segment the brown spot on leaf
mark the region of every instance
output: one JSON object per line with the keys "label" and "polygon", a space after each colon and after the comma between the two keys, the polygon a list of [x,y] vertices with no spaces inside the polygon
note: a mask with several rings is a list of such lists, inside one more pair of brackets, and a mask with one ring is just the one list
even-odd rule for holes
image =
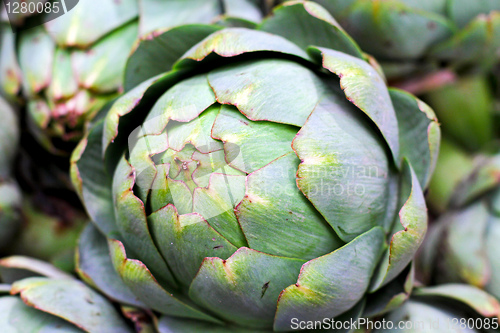
{"label": "brown spot on leaf", "polygon": [[269,281],[265,283],[264,284],[262,288],[261,298],[263,298],[266,292],[269,287],[270,281]]}

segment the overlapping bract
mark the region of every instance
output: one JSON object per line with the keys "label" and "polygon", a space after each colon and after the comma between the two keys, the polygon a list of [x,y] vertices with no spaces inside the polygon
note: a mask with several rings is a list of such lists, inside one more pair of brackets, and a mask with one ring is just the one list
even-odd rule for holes
{"label": "overlapping bract", "polygon": [[127,333],[133,331],[108,300],[97,292],[80,281],[48,264],[28,257],[14,256],[0,260],[0,326],[3,332],[62,332],[66,333],[91,332]]}
{"label": "overlapping bract", "polygon": [[[245,330],[241,327],[269,330],[290,330],[291,318],[310,320],[341,316],[356,318],[363,314],[368,293],[373,300],[382,292],[386,301],[369,301],[371,314],[384,312],[401,303],[406,298],[389,293],[391,282],[408,276],[408,266],[425,235],[427,218],[422,188],[426,186],[435,163],[440,132],[432,110],[410,94],[394,89],[388,89],[378,71],[367,62],[365,56],[322,7],[310,2],[285,4],[255,29],[206,27],[193,32],[192,26],[180,27],[174,36],[193,43],[166,74],[164,65],[156,65],[147,73],[133,79],[146,79],[115,102],[105,119],[95,125],[73,154],[72,179],[96,227],[85,230],[80,243],[79,268],[82,276],[115,299],[134,306],[147,307],[167,316],[159,324],[167,330],[201,331],[218,324],[221,331]],[[154,46],[166,45],[174,34],[167,32],[139,46],[129,69],[140,64],[141,54],[156,56],[162,52]],[[295,20],[303,21],[301,34],[289,34],[288,25]],[[318,31],[324,31],[324,38],[308,39]],[[105,267],[112,261],[114,270]]]}
{"label": "overlapping bract", "polygon": [[477,156],[473,158],[454,147],[447,144],[440,157],[441,163],[435,176],[443,175],[439,170],[445,168],[451,163],[462,161],[461,166],[448,180],[437,179],[431,189],[440,185],[444,190],[438,195],[433,195],[439,200],[440,206],[449,209],[438,219],[423,248],[423,253],[419,261],[423,271],[428,279],[440,282],[461,282],[470,284],[483,289],[500,299],[500,261],[498,257],[498,240],[500,236],[500,184],[499,180],[500,170],[500,156]]}

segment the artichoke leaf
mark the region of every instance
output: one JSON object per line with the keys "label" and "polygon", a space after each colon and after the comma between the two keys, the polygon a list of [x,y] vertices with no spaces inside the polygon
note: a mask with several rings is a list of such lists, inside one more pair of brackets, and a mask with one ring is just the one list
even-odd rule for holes
{"label": "artichoke leaf", "polygon": [[185,53],[176,63],[173,68],[176,69],[183,69],[195,66],[210,55],[213,54],[223,57],[232,57],[252,52],[267,51],[276,52],[304,59],[305,60],[310,60],[309,56],[298,46],[282,37],[261,31],[247,29],[245,28],[227,28],[210,35]]}
{"label": "artichoke leaf", "polygon": [[137,298],[123,282],[113,267],[106,238],[100,233],[96,227],[89,223],[81,234],[78,244],[76,261],[78,274],[86,283],[94,287],[111,299],[121,303],[141,308],[146,308],[145,304],[139,301]]}
{"label": "artichoke leaf", "polygon": [[143,36],[153,31],[161,28],[166,29],[182,25],[194,23],[202,23],[207,24],[211,23],[214,18],[221,14],[219,0],[167,0],[140,0],[140,34]]}
{"label": "artichoke leaf", "polygon": [[410,164],[405,159],[401,183],[400,195],[402,208],[400,209],[398,218],[400,223],[395,225],[396,232],[392,235],[389,248],[388,248],[371,284],[370,292],[376,291],[391,281],[404,270],[413,259],[424,238],[427,231],[427,223],[428,219],[425,199],[417,177]]}
{"label": "artichoke leaf", "polygon": [[[108,171],[112,173],[116,162],[110,159],[115,156],[120,156],[123,154],[128,142],[129,148],[133,148],[133,145],[138,136],[149,128],[150,124],[143,129],[141,126],[133,128],[134,124],[141,123],[145,119],[146,114],[139,112],[132,112],[144,108],[149,109],[153,106],[151,102],[158,99],[166,90],[174,85],[185,74],[181,71],[173,71],[168,73],[159,75],[141,83],[140,85],[118,98],[114,103],[106,116],[104,126],[102,153],[108,167],[109,164],[113,167]],[[129,121],[131,117],[139,117],[138,122],[127,122],[124,125],[122,119],[126,114]],[[127,133],[126,137],[121,133]]]}
{"label": "artichoke leaf", "polygon": [[4,332],[20,332],[24,331],[33,332],[40,332],[40,326],[45,331],[67,333],[83,333],[84,331],[58,317],[36,309],[25,304],[20,298],[12,296],[5,296],[0,298],[0,326]]}
{"label": "artichoke leaf", "polygon": [[131,291],[145,304],[150,308],[163,314],[185,318],[189,318],[207,321],[216,324],[221,323],[219,320],[201,311],[189,304],[187,299],[181,299],[177,294],[175,295],[163,288],[157,281],[150,271],[141,261],[128,258],[122,243],[118,240],[108,239],[108,244],[114,268]]}
{"label": "artichoke leaf", "polygon": [[103,119],[93,126],[75,149],[71,158],[71,169],[70,169],[72,181],[82,201],[86,203],[85,207],[88,214],[99,230],[108,237],[118,237],[119,232],[117,228],[113,203],[112,188],[112,178],[107,172],[103,163],[102,152],[104,124]]}
{"label": "artichoke leaf", "polygon": [[[164,130],[171,120],[183,123],[186,123],[194,120],[203,112],[216,102],[216,99],[213,91],[208,83],[206,75],[197,75],[181,81],[170,88],[159,98],[149,113],[141,129],[140,135],[151,134],[159,134]],[[183,147],[176,147],[179,152]]]}
{"label": "artichoke leaf", "polygon": [[235,209],[236,215],[250,247],[255,250],[274,255],[309,260],[331,252],[344,244],[330,226],[296,186],[296,172],[300,161],[294,153],[290,152],[284,155],[262,168],[248,175],[245,196]]}
{"label": "artichoke leaf", "polygon": [[72,53],[72,61],[73,67],[80,86],[97,93],[105,94],[120,90],[123,84],[123,79],[125,67],[128,56],[137,37],[138,29],[136,22],[132,22],[111,33],[87,50],[77,50]]}
{"label": "artichoke leaf", "polygon": [[241,113],[251,120],[257,121],[263,120],[302,127],[317,103],[325,88],[321,81],[308,69],[292,61],[276,59],[266,59],[240,63],[212,71],[208,75],[209,84],[213,88],[218,102],[224,104],[230,104],[236,106]]}
{"label": "artichoke leaf", "polygon": [[247,245],[247,241],[241,229],[235,213],[236,206],[243,198],[245,191],[245,176],[241,175],[228,175],[217,173],[211,175],[208,188],[196,188],[193,195],[193,212],[198,213],[218,232],[232,244],[238,248]]}
{"label": "artichoke leaf", "polygon": [[327,11],[313,2],[289,2],[275,8],[272,15],[264,20],[257,29],[285,37],[305,50],[311,45],[328,48],[340,51],[359,58],[363,58],[361,50],[354,40],[350,37]]}
{"label": "artichoke leaf", "polygon": [[500,3],[495,0],[482,0],[478,1],[458,0],[454,0],[452,1],[448,1],[447,11],[450,18],[460,27],[464,27],[472,20],[476,17],[481,14],[487,14],[492,11],[500,11]]}
{"label": "artichoke leaf", "polygon": [[415,279],[415,270],[412,262],[398,277],[376,292],[367,296],[366,302],[367,304],[362,317],[368,317],[370,318],[377,317],[394,310],[398,308],[410,298],[413,290]]}
{"label": "artichoke leaf", "polygon": [[89,1],[83,1],[73,8],[70,15],[63,15],[54,20],[47,22],[44,26],[58,45],[63,47],[74,46],[80,48],[86,48],[98,41],[105,36],[129,22],[137,18],[138,14],[138,2],[135,0],[123,0],[119,1],[111,0],[101,0],[96,9],[96,3]]}
{"label": "artichoke leaf", "polygon": [[500,303],[492,296],[480,289],[469,285],[457,284],[444,284],[442,285],[415,289],[414,296],[437,296],[450,298],[461,302],[469,306],[483,316],[486,317],[500,318]]}
{"label": "artichoke leaf", "polygon": [[347,244],[331,253],[307,262],[302,268],[296,284],[291,285],[282,291],[278,300],[278,305],[274,323],[274,329],[280,331],[289,330],[293,318],[305,321],[336,317],[353,308],[363,297],[369,286],[372,275],[385,247],[385,235],[382,227],[375,227]]}
{"label": "artichoke leaf", "polygon": [[389,91],[398,119],[401,153],[401,157],[407,159],[414,169],[422,188],[426,188],[429,182],[437,161],[437,157],[439,153],[440,131],[436,116],[432,110],[424,103],[413,96],[401,90],[390,88]]}
{"label": "artichoke leaf", "polygon": [[18,63],[15,45],[15,34],[12,32],[1,23],[0,24],[0,59],[3,59],[0,63],[0,93],[9,99],[9,100],[18,95],[21,88],[22,73]]}
{"label": "artichoke leaf", "polygon": [[393,158],[398,169],[399,167],[399,148],[398,125],[396,115],[387,88],[383,79],[374,68],[365,61],[337,51],[328,49],[310,47],[308,52],[317,58],[321,56],[323,67],[339,77],[342,90],[349,101],[355,105],[369,117],[379,129],[391,150]]}
{"label": "artichoke leaf", "polygon": [[485,68],[489,68],[496,63],[498,63],[498,51],[500,48],[500,12],[492,12],[488,15],[481,15],[473,20],[463,29],[456,34],[451,38],[436,45],[430,49],[430,57],[442,60],[451,60],[463,64],[472,63],[481,61],[480,66]]}
{"label": "artichoke leaf", "polygon": [[151,270],[160,282],[168,285],[177,286],[175,280],[164,259],[159,252],[152,238],[148,225],[144,203],[136,196],[133,190],[135,183],[135,172],[133,168],[123,156],[116,169],[113,181],[113,193],[117,226],[120,232],[125,247],[130,254],[136,254]]}
{"label": "artichoke leaf", "polygon": [[359,0],[343,12],[339,12],[338,21],[357,42],[362,46],[364,51],[373,55],[378,59],[389,59],[393,60],[416,59],[421,58],[431,46],[444,40],[452,35],[456,29],[455,25],[444,17],[438,14],[411,7],[398,0],[375,0]]}
{"label": "artichoke leaf", "polygon": [[175,62],[187,51],[206,37],[223,28],[215,25],[189,24],[175,27],[166,31],[155,31],[143,37],[135,44],[133,52],[128,58],[125,71],[124,90],[129,91],[144,81],[160,74],[170,71]]}
{"label": "artichoke leaf", "polygon": [[301,267],[305,261],[303,260],[274,256],[243,247],[226,260],[218,258],[206,258],[203,263],[190,288],[189,295],[195,302],[212,311],[229,322],[235,322],[242,326],[257,328],[263,328],[270,327],[273,323],[276,306],[280,292],[289,285],[295,282]]}
{"label": "artichoke leaf", "polygon": [[57,279],[69,279],[73,281],[74,277],[59,269],[43,261],[36,259],[28,257],[22,256],[9,256],[11,257],[4,258],[0,260],[0,264],[2,273],[2,280],[5,282],[15,282],[15,280],[11,280],[8,276],[5,271],[8,270],[20,270],[25,271],[30,273],[28,274],[40,275],[46,277]]}
{"label": "artichoke leaf", "polygon": [[487,233],[489,221],[489,212],[486,203],[480,201],[463,210],[456,212],[451,212],[443,217],[442,223],[445,223],[446,227],[445,249],[448,259],[442,264],[447,268],[449,280],[458,282],[463,281],[476,287],[483,288],[488,281],[491,274],[486,245]]}
{"label": "artichoke leaf", "polygon": [[[19,64],[22,71],[22,82],[24,93],[28,96],[33,96],[49,86],[52,76],[52,72],[54,61],[54,57],[56,46],[54,42],[41,26],[39,26],[22,32],[19,37],[19,51],[18,49]],[[37,55],[34,60],[33,55]]]}
{"label": "artichoke leaf", "polygon": [[243,115],[233,107],[223,105],[212,127],[211,134],[213,138],[224,142],[224,150],[226,159],[229,165],[236,169],[249,173],[253,172],[261,168],[270,163],[274,160],[288,153],[293,151],[291,146],[292,142],[298,131],[297,127],[276,123],[261,121],[252,121]]}
{"label": "artichoke leaf", "polygon": [[381,136],[377,136],[367,118],[341,95],[331,94],[320,102],[294,140],[292,146],[301,161],[297,174],[297,184],[303,193],[328,222],[343,241],[347,242],[376,226],[382,226],[389,203],[387,194],[391,191],[389,181],[389,167],[390,161]]}
{"label": "artichoke leaf", "polygon": [[179,215],[174,205],[168,205],[148,216],[148,220],[152,234],[160,250],[177,280],[181,285],[187,289],[197,273],[205,257],[218,257],[225,260],[231,256],[238,249],[219,233],[198,213],[192,213],[183,215]]}
{"label": "artichoke leaf", "polygon": [[112,333],[133,332],[108,301],[108,300],[96,292],[79,281],[71,279],[53,279],[33,277],[18,281],[13,284],[11,294],[19,294],[25,303],[30,305],[45,312],[61,318],[88,332],[93,332],[104,331]]}

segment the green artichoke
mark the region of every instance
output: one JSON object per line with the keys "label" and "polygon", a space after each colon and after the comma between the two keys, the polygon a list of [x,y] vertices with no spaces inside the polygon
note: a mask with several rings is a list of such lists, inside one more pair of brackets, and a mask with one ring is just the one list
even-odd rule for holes
{"label": "green artichoke", "polygon": [[442,163],[438,164],[436,175],[442,175],[440,169],[444,169],[452,163],[463,161],[458,172],[449,174],[451,179],[444,180],[438,176],[430,188],[430,195],[435,187],[440,185],[447,189],[439,193],[434,192],[434,197],[439,199],[442,207],[448,209],[436,222],[428,236],[419,261],[419,265],[426,280],[440,283],[445,282],[465,282],[483,289],[500,299],[500,260],[498,256],[499,251],[500,227],[500,155],[492,156],[479,156],[471,157],[457,149],[447,147],[441,154],[440,159]]}
{"label": "green artichoke", "polygon": [[18,184],[13,178],[13,163],[17,152],[19,141],[19,127],[17,117],[14,110],[5,100],[0,97],[0,131],[0,251],[3,251],[10,243],[13,237],[20,226],[20,210],[22,203],[21,193]]}
{"label": "green artichoke", "polygon": [[[78,235],[87,219],[81,209],[76,209],[67,203],[54,198],[55,188],[54,184],[60,182],[54,180],[53,170],[46,168],[44,161],[37,160],[43,156],[35,149],[29,149],[30,161],[36,160],[36,166],[31,166],[25,171],[26,160],[24,150],[31,144],[24,142],[20,148],[20,133],[17,111],[0,96],[0,173],[0,255],[17,254],[27,255],[51,261],[59,267],[69,271],[73,271],[74,265],[73,255]],[[64,189],[62,196],[69,202],[68,190]],[[35,179],[31,180],[21,175],[27,173]],[[19,162],[14,165],[14,158]],[[46,176],[43,180],[39,174]]]}
{"label": "green artichoke", "polygon": [[[3,31],[0,53],[4,59],[0,59],[0,84],[5,92],[13,97],[21,93],[27,99],[28,125],[35,136],[45,147],[55,153],[62,153],[71,149],[82,136],[87,124],[104,105],[118,96],[122,89],[123,74],[127,58],[137,38],[144,36],[159,28],[168,29],[180,24],[197,23],[208,23],[221,18],[221,14],[259,21],[262,15],[257,0],[222,1],[218,0],[192,0],[188,1],[170,0],[159,1],[155,0],[116,0],[94,1],[87,0],[80,2],[68,13],[48,22],[30,29],[22,30],[14,36],[10,30]],[[44,19],[39,16],[28,20]]]}
{"label": "green artichoke", "polygon": [[395,332],[418,333],[442,333],[465,332],[475,333],[490,332],[499,332],[500,304],[492,297],[483,291],[472,286],[456,284],[447,284],[434,287],[418,288],[413,292],[411,299],[402,306],[387,315],[384,319],[386,323],[385,328],[375,329],[370,332],[376,333]]}
{"label": "green artichoke", "polygon": [[[19,175],[23,163],[17,163],[14,168],[14,159],[18,157],[20,149],[20,134],[17,114],[13,107],[0,97],[0,160],[0,255],[17,254],[27,255],[51,261],[59,267],[68,271],[72,271],[74,267],[74,251],[77,238],[87,219],[82,211],[71,206],[68,199],[67,190],[63,192],[68,203],[54,198],[54,189],[47,185],[46,180],[36,179],[36,194],[28,195],[28,182]],[[37,171],[41,171],[43,163],[37,162]],[[33,154],[37,159],[41,156],[35,152]],[[29,170],[32,176],[34,170]],[[18,172],[14,176],[14,169]],[[19,184],[23,185],[22,190]]]}
{"label": "green artichoke", "polygon": [[414,70],[423,66],[413,61],[424,59],[440,62],[449,62],[460,66],[477,64],[487,68],[496,63],[500,57],[500,2],[496,0],[473,1],[465,0],[432,0],[426,1],[404,0],[314,0],[322,4],[360,45],[364,50],[381,60],[389,62],[388,71],[395,68],[401,73]]}
{"label": "green artichoke", "polygon": [[95,333],[99,332],[120,333],[134,332],[132,328],[107,299],[72,276],[60,271],[48,264],[31,258],[17,256],[1,259],[0,263],[1,281],[0,288],[0,326],[3,332],[9,333],[26,332],[34,333],[43,332],[59,332],[70,333],[84,332]]}
{"label": "green artichoke", "polygon": [[[440,130],[431,108],[408,93],[387,87],[381,75],[368,63],[356,44],[321,6],[311,2],[290,2],[276,9],[273,15],[252,29],[209,26],[194,31],[191,26],[179,26],[176,36],[182,53],[172,61],[161,52],[173,37],[170,31],[142,43],[131,58],[126,77],[142,63],[150,67],[147,75],[132,76],[139,83],[116,101],[104,119],[96,123],[72,155],[72,179],[96,228],[88,227],[80,240],[79,271],[86,280],[121,302],[160,313],[162,330],[180,332],[204,332],[210,327],[223,333],[250,329],[289,331],[292,319],[311,320],[342,316],[358,318],[369,303],[373,313],[402,303],[400,296],[388,305],[394,294],[377,299],[378,293],[408,274],[409,265],[427,230],[427,213],[422,190],[427,185],[437,156]],[[167,59],[158,65],[154,57]]]}

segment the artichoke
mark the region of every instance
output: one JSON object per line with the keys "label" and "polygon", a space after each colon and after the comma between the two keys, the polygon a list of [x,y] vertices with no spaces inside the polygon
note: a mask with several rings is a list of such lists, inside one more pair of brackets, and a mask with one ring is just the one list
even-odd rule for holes
{"label": "artichoke", "polygon": [[428,1],[396,0],[314,0],[324,6],[357,42],[367,52],[381,60],[389,63],[388,72],[397,68],[400,74],[423,67],[414,61],[425,59],[438,62],[449,62],[457,66],[462,66],[474,64],[487,68],[498,62],[500,46],[500,2],[496,0],[473,1],[465,0],[434,0]]}
{"label": "artichoke", "polygon": [[[20,134],[17,113],[10,104],[0,97],[0,172],[0,255],[17,254],[27,255],[51,261],[59,267],[68,271],[72,271],[74,267],[74,251],[77,238],[87,219],[81,208],[73,207],[70,202],[67,189],[60,191],[49,185],[59,181],[38,178],[29,185],[27,179],[21,176],[22,163],[14,163],[14,159],[21,160],[19,154],[21,149],[20,144]],[[44,162],[38,161],[36,167],[32,166],[30,170],[25,170],[31,177],[35,176],[35,171],[46,174],[47,178],[53,178],[52,171],[45,170]],[[32,149],[30,160],[36,159],[42,156]],[[27,193],[32,191],[29,186],[33,186],[35,193]],[[61,201],[60,197],[64,197],[65,201]]]}
{"label": "artichoke", "polygon": [[[408,93],[387,87],[378,71],[372,67],[358,47],[323,8],[312,2],[291,2],[275,9],[274,14],[253,29],[240,27],[224,28],[214,26],[195,31],[189,26],[180,26],[175,34],[183,53],[175,61],[161,48],[174,38],[170,31],[140,44],[131,59],[125,76],[139,82],[117,100],[103,120],[97,121],[72,155],[72,179],[96,228],[88,226],[80,241],[79,272],[85,279],[122,303],[153,310],[162,316],[161,325],[164,331],[193,332],[215,327],[225,333],[252,329],[289,331],[292,317],[301,320],[361,316],[366,304],[382,309],[402,303],[399,297],[388,306],[391,296],[376,301],[378,293],[408,274],[408,267],[427,230],[427,213],[422,190],[427,185],[437,156],[440,130],[431,108]],[[152,67],[146,72],[135,71],[140,64]],[[160,65],[154,59],[165,59]]]}
{"label": "artichoke", "polygon": [[438,286],[415,289],[410,300],[400,307],[387,315],[384,319],[387,324],[385,328],[376,329],[371,332],[375,333],[396,332],[419,333],[441,333],[464,332],[476,333],[489,332],[499,332],[500,305],[497,300],[481,290],[471,286],[456,284],[446,284]]}
{"label": "artichoke", "polygon": [[[40,154],[39,147],[23,138],[21,143],[17,110],[7,101],[0,97],[0,167],[0,255],[17,254],[27,255],[51,261],[61,268],[70,271],[74,268],[74,260],[73,255],[77,237],[87,219],[81,210],[70,205],[71,194],[77,197],[66,189],[71,185],[69,178],[64,185],[64,180],[56,178],[63,174],[68,178],[67,171],[54,172],[55,167],[48,162],[53,160]],[[63,197],[65,201],[61,203],[60,197]]]}
{"label": "artichoke", "polygon": [[17,152],[19,141],[19,132],[17,116],[14,110],[5,100],[0,97],[0,131],[0,251],[2,251],[8,246],[20,225],[20,210],[22,203],[21,193],[18,185],[13,176],[13,163]]}
{"label": "artichoke", "polygon": [[80,281],[48,264],[31,258],[18,256],[0,259],[1,282],[0,289],[0,326],[3,332],[11,333],[24,332],[57,332],[72,333],[85,332],[94,333],[98,332],[121,333],[133,332],[132,328],[107,299]]}
{"label": "artichoke", "polygon": [[[157,28],[168,29],[180,24],[195,23],[209,23],[222,15],[237,16],[246,19],[259,20],[261,16],[260,8],[257,1],[251,0],[226,1],[212,0],[198,0],[182,1],[176,0],[158,1],[154,0],[92,1],[88,0],[80,2],[66,14],[36,27],[19,31],[15,36],[8,29],[2,33],[0,68],[0,83],[4,91],[13,98],[21,91],[27,101],[28,125],[32,132],[45,147],[55,153],[62,153],[72,149],[82,136],[87,124],[104,105],[118,96],[122,89],[123,73],[127,58],[138,36],[146,36]],[[41,16],[29,18],[28,20],[44,20]]]}
{"label": "artichoke", "polygon": [[440,186],[446,190],[439,192],[435,191],[434,196],[447,211],[440,216],[428,236],[419,261],[419,265],[426,281],[441,283],[446,282],[461,282],[470,284],[483,289],[500,299],[500,265],[498,240],[500,236],[500,155],[471,157],[457,148],[447,144],[447,148],[442,151],[437,169],[436,176],[442,175],[440,169],[446,168],[452,163],[460,163],[461,167],[447,179],[436,177],[430,189],[430,195],[435,187]]}

